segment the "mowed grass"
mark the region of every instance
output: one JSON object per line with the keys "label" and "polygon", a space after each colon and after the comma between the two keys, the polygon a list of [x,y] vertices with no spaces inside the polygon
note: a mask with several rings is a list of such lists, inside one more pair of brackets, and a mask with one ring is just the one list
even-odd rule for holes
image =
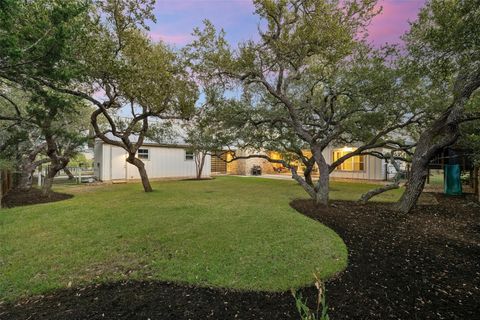
{"label": "mowed grass", "polygon": [[[143,193],[140,184],[64,187],[61,191],[75,194],[74,198],[60,202],[0,210],[0,300],[13,300],[25,295],[40,294],[55,289],[95,282],[129,279],[153,279],[238,289],[277,291],[300,287],[312,283],[314,271],[326,279],[344,269],[347,262],[347,250],[342,240],[330,229],[299,214],[288,205],[291,200],[306,195],[294,182],[256,178],[222,177],[206,181],[174,181],[154,182],[154,193]],[[332,183],[332,197],[338,199],[352,199],[373,186],[347,183]],[[400,191],[382,195],[380,200],[389,201],[399,197]]]}

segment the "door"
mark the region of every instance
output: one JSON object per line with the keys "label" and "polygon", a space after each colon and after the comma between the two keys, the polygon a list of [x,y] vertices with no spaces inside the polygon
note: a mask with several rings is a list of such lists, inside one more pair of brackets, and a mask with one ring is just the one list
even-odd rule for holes
{"label": "door", "polygon": [[126,180],[126,151],[121,148],[117,147],[111,147],[111,180]]}

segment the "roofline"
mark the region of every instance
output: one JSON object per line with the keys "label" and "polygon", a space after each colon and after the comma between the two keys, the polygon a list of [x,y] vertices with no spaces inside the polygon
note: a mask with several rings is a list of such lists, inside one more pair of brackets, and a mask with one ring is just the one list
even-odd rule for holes
{"label": "roofline", "polygon": [[[192,145],[182,144],[176,144],[158,143],[148,142],[144,142],[141,146],[159,147],[172,148],[190,148],[191,146]],[[117,146],[117,145],[106,142],[101,139],[97,138],[96,140],[96,144],[98,142],[102,144],[108,145]]]}
{"label": "roofline", "polygon": [[[175,144],[161,143],[149,142],[145,142],[141,145],[144,146],[157,147],[174,148],[180,148],[187,149],[192,147],[191,145],[187,144]],[[95,143],[99,142],[100,143],[108,145],[116,146],[117,145],[109,143],[99,138],[95,138]],[[230,149],[223,149],[218,151],[221,151],[240,150],[237,148],[233,149],[229,148]]]}

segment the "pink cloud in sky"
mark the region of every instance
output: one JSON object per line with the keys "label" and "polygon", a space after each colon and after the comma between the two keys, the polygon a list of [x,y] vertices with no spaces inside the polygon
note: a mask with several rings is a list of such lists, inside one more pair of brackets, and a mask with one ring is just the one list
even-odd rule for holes
{"label": "pink cloud in sky", "polygon": [[186,44],[189,43],[192,38],[193,37],[189,34],[166,34],[156,31],[149,33],[151,39],[155,41],[163,41],[169,44],[178,45],[176,46],[181,46]]}
{"label": "pink cloud in sky", "polygon": [[[177,46],[183,46],[190,41],[193,28],[201,26],[204,19],[210,19],[218,28],[224,28],[227,33],[227,39],[233,43],[238,43],[239,41],[257,38],[257,28],[259,21],[258,17],[254,15],[254,9],[252,0],[157,0],[155,12],[158,22],[152,26],[151,37],[155,40],[162,40]],[[379,0],[378,5],[383,7],[382,13],[374,18],[369,28],[369,39],[376,45],[381,45],[387,43],[397,43],[402,42],[400,38],[409,27],[409,21],[415,20],[420,9],[424,4],[426,0]]]}
{"label": "pink cloud in sky", "polygon": [[409,28],[409,21],[414,21],[417,17],[419,10],[424,4],[426,0],[384,0],[379,2],[379,6],[383,7],[381,14],[375,17],[369,27],[369,39],[378,45],[382,45],[386,43],[398,43],[402,40],[400,38]]}
{"label": "pink cloud in sky", "polygon": [[254,8],[252,0],[157,0],[155,11],[157,23],[151,25],[151,30],[152,38],[161,39],[175,45],[185,45],[191,38],[191,34],[194,28],[203,26],[203,20],[208,19],[219,28],[224,28],[227,33],[227,39],[233,43],[236,43],[241,40],[246,40],[256,35],[256,30],[259,18],[253,15]]}

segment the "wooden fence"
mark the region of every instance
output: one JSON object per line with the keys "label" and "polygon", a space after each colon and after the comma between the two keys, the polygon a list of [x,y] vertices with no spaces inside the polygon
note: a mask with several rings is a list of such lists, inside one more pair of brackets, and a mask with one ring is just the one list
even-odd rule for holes
{"label": "wooden fence", "polygon": [[13,181],[12,174],[10,171],[6,170],[0,170],[0,207],[1,205],[3,196],[11,189],[13,185]]}

